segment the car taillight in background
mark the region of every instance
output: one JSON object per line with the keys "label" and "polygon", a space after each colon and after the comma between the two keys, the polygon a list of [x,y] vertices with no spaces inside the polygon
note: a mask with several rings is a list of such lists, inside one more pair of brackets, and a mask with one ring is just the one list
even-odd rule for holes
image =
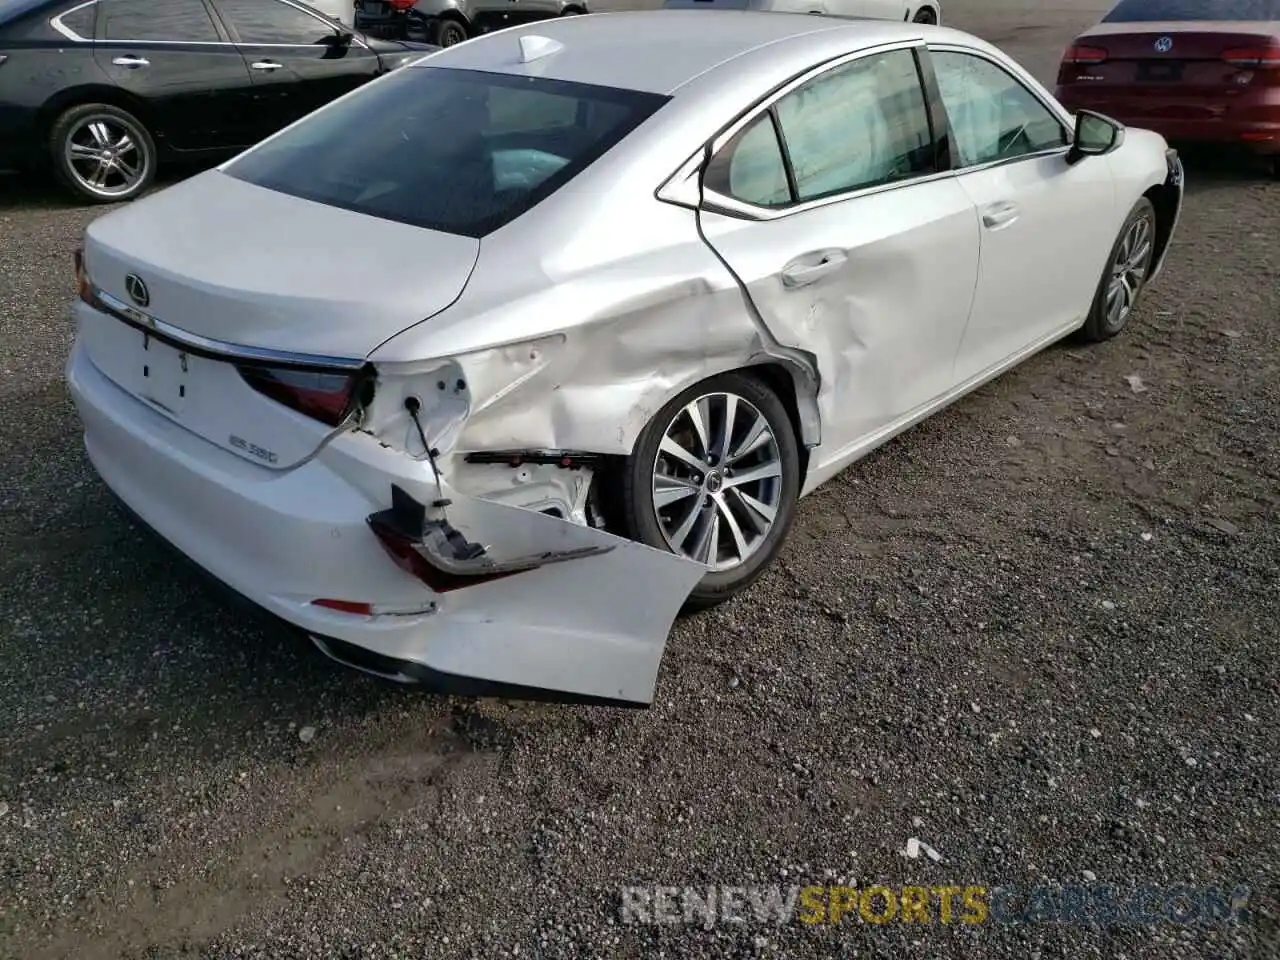
{"label": "car taillight in background", "polygon": [[1063,64],[1094,65],[1105,62],[1108,57],[1107,49],[1084,45],[1071,45],[1065,52],[1062,59]]}
{"label": "car taillight in background", "polygon": [[403,12],[415,6],[417,0],[387,0],[389,6],[397,12]]}
{"label": "car taillight in background", "polygon": [[1280,69],[1280,45],[1232,48],[1225,50],[1222,55],[1222,60],[1233,66],[1256,69]]}
{"label": "car taillight in background", "polygon": [[256,391],[306,416],[331,426],[340,426],[357,400],[358,389],[364,378],[360,372],[343,371],[339,372],[247,365],[241,365],[236,367],[243,379]]}

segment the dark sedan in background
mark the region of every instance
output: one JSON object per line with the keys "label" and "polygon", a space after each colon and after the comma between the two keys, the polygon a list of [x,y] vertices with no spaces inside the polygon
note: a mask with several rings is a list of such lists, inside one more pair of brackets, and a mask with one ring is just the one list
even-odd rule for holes
{"label": "dark sedan in background", "polygon": [[1237,145],[1268,158],[1275,176],[1280,179],[1280,0],[1121,0],[1099,23],[1077,37],[1064,55],[1057,82],[1056,97],[1071,110],[1089,109],[1104,113],[1128,125],[1153,129],[1172,141]]}
{"label": "dark sedan in background", "polygon": [[371,39],[295,0],[0,0],[0,169],[53,169],[65,184],[89,202],[117,202],[144,191],[162,161],[224,156],[249,146],[343,94],[435,48],[426,45]]}
{"label": "dark sedan in background", "polygon": [[419,40],[443,47],[454,45],[478,34],[510,26],[567,15],[589,13],[586,0],[355,0],[355,25],[371,35],[392,39]]}

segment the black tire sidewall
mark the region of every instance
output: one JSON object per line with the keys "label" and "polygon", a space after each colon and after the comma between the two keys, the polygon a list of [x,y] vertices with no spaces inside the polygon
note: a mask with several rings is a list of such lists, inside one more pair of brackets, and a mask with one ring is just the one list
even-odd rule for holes
{"label": "black tire sidewall", "polygon": [[932,25],[936,24],[937,19],[932,9],[927,8],[923,8],[918,11],[912,21],[919,24]]}
{"label": "black tire sidewall", "polygon": [[[447,18],[441,18],[436,21],[431,30],[435,44],[442,47],[455,45],[468,39],[468,30],[455,20]],[[446,44],[445,40],[451,35],[458,37],[450,43]]]}
{"label": "black tire sidewall", "polygon": [[[1153,229],[1153,243],[1158,222],[1154,206],[1148,197],[1143,196],[1137,201],[1124,221],[1108,253],[1083,332],[1086,338],[1095,342],[1113,338],[1128,328],[1132,313],[1132,309],[1121,325],[1113,330],[1108,328],[1106,321],[1106,297],[1111,270],[1124,236],[1136,220],[1145,215],[1151,220]],[[1145,289],[1145,278],[1134,300],[1135,309]]]}
{"label": "black tire sidewall", "polygon": [[[70,107],[60,114],[51,127],[48,144],[54,168],[60,181],[80,198],[89,202],[100,204],[123,203],[138,197],[150,186],[155,177],[158,161],[156,145],[147,127],[132,113],[110,104],[88,103]],[[86,117],[94,114],[110,116],[130,126],[138,135],[139,145],[145,153],[145,172],[138,184],[128,193],[110,197],[97,195],[83,188],[67,164],[64,147],[71,130]]]}
{"label": "black tire sidewall", "polygon": [[729,571],[707,574],[690,595],[685,609],[700,609],[717,604],[750,586],[767,568],[784,543],[792,525],[802,482],[799,446],[790,416],[779,397],[758,379],[743,373],[728,373],[713,377],[687,388],[666,404],[646,425],[626,463],[622,501],[623,515],[631,538],[654,548],[670,552],[652,503],[653,468],[665,431],[679,410],[697,397],[711,393],[731,393],[751,402],[767,419],[777,441],[782,465],[782,495],[775,521],[764,544],[741,566]]}

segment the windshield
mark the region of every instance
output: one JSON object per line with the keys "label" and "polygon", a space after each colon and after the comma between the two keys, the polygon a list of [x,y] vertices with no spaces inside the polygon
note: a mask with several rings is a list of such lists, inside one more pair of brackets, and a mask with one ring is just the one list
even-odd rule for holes
{"label": "windshield", "polygon": [[1280,19],[1280,0],[1123,0],[1103,18],[1103,22],[1206,21],[1267,21]]}
{"label": "windshield", "polygon": [[471,237],[481,237],[517,217],[571,180],[666,102],[666,96],[563,81],[456,69],[411,65],[373,83],[357,94],[322,110],[232,162],[224,173],[275,191],[385,219]]}

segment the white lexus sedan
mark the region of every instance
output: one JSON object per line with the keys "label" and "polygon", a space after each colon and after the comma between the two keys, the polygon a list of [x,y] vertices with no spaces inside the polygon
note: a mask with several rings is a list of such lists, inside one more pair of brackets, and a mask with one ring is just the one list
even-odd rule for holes
{"label": "white lexus sedan", "polygon": [[1102,342],[1126,328],[1143,285],[1158,273],[1182,204],[1182,164],[1160,137],[1083,111],[1074,119],[1020,66],[975,37],[935,26],[777,14],[654,11],[567,18],[506,30],[440,51],[337,100],[225,164],[94,221],[78,254],[77,338],[66,369],[95,469],[129,510],[213,577],[308,634],[328,656],[381,676],[455,692],[641,705],[651,702],[669,626],[682,607],[706,607],[747,588],[779,553],[801,497],[894,435],[1069,333]]}

